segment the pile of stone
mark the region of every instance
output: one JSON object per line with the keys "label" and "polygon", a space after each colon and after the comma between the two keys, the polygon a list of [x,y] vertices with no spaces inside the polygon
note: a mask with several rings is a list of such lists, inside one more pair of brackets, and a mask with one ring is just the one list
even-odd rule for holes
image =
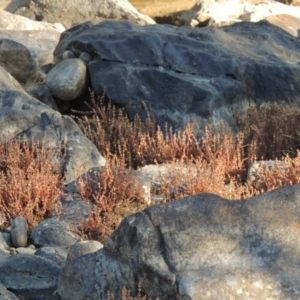
{"label": "pile of stone", "polygon": [[[72,232],[69,225],[65,222],[54,219],[47,219],[43,221],[31,231],[29,240],[27,222],[25,218],[21,217],[17,217],[12,222],[11,226],[7,228],[5,232],[0,233],[0,299],[23,299],[27,297],[43,297],[48,295],[48,299],[59,299],[55,294],[57,286],[57,280],[61,270],[69,261],[79,256],[96,251],[102,248],[102,244],[96,241],[82,241],[80,237]],[[13,291],[19,298],[13,295],[9,290]]]}
{"label": "pile of stone", "polygon": [[[131,119],[138,113],[143,120],[149,111],[163,127],[166,121],[178,130],[192,119],[197,120],[200,131],[207,125],[227,124],[234,129],[237,125],[233,114],[243,114],[250,105],[279,102],[299,104],[300,94],[300,44],[297,30],[290,32],[268,22],[239,22],[231,26],[194,28],[157,25],[131,8],[127,1],[86,1],[86,11],[80,18],[76,8],[82,1],[66,1],[63,7],[55,1],[3,1],[6,11],[0,11],[0,127],[1,139],[31,140],[45,143],[54,153],[49,159],[56,161],[64,144],[63,175],[65,179],[65,193],[61,198],[61,215],[42,221],[29,234],[26,221],[20,215],[0,236],[0,299],[32,299],[40,297],[44,299],[106,299],[108,290],[117,295],[124,286],[135,292],[137,280],[141,282],[146,293],[151,297],[159,296],[168,299],[218,299],[222,297],[266,299],[297,299],[300,291],[297,237],[299,233],[299,185],[287,187],[249,199],[234,202],[209,194],[200,194],[167,204],[151,206],[142,212],[126,218],[104,246],[94,241],[83,242],[72,230],[71,226],[88,217],[91,207],[81,199],[76,188],[76,180],[87,170],[99,170],[107,161],[82,132],[68,113],[73,109],[84,107],[90,88],[98,95],[105,95],[114,104],[123,107]],[[136,174],[144,180],[145,201],[152,202],[150,191],[162,167],[155,170],[139,170]],[[91,10],[101,18],[92,20]],[[122,20],[107,20],[108,16]],[[46,20],[53,23],[39,22],[35,20]],[[19,14],[30,16],[32,21]]]}

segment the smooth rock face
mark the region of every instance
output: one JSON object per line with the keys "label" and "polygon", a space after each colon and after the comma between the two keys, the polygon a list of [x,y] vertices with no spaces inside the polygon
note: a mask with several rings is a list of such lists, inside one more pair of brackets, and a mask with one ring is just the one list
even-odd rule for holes
{"label": "smooth rock face", "polygon": [[93,206],[82,199],[78,193],[74,196],[71,194],[67,194],[66,197],[62,197],[62,203],[61,214],[60,220],[64,221],[69,224],[78,227],[82,226],[81,225],[81,221],[84,220],[88,220],[89,215],[93,208]]}
{"label": "smooth rock face", "polygon": [[0,299],[3,300],[17,300],[20,298],[18,298],[12,293],[6,289],[4,285],[0,283]]}
{"label": "smooth rock face", "polygon": [[63,172],[65,176],[66,183],[74,181],[76,174],[80,174],[82,168],[86,170],[92,167],[105,165],[105,160],[98,151],[96,147],[85,137],[74,120],[67,116],[63,116],[38,100],[29,96],[12,76],[0,67],[0,92],[1,96],[0,103],[0,132],[4,138],[13,138],[17,137],[21,140],[26,139],[37,141],[40,143],[44,143],[55,152],[51,158],[55,163],[61,156],[61,145],[66,145],[66,154],[64,158]]}
{"label": "smooth rock face", "polygon": [[265,102],[271,103],[285,101],[289,103],[299,103],[300,91],[300,74],[299,70],[300,48],[298,41],[289,34],[265,21],[254,23],[244,22],[221,28],[208,27],[198,28],[153,25],[142,27],[126,21],[103,20],[84,23],[64,32],[54,54],[57,61],[61,60],[64,51],[71,50],[78,58],[83,53],[88,52],[93,60],[88,63],[92,89],[99,96],[104,95],[114,103],[123,107],[132,119],[137,113],[144,119],[148,112],[155,117],[161,127],[165,128],[166,121],[176,129],[181,127],[187,122],[195,118],[202,129],[206,124],[217,124],[223,121],[231,126],[235,125],[234,112],[243,113],[251,103],[259,105]]}
{"label": "smooth rock face", "polygon": [[24,84],[30,81],[34,81],[37,76],[37,67],[36,63],[31,55],[30,51],[24,46],[21,44],[12,40],[6,39],[0,39],[0,65],[8,71],[19,83]]}
{"label": "smooth rock face", "polygon": [[47,105],[53,109],[57,111],[58,111],[58,108],[56,103],[53,98],[51,93],[48,87],[45,83],[32,83],[26,86],[26,92],[31,96],[37,99],[43,103]]}
{"label": "smooth rock face", "polygon": [[300,8],[296,7],[292,7],[272,0],[256,1],[228,0],[200,0],[202,1],[197,1],[194,7],[180,15],[179,19],[183,24],[193,26],[209,25],[218,26],[230,25],[236,22],[246,21],[257,22],[271,16],[274,16],[280,14],[285,14],[294,17],[300,17]]}
{"label": "smooth rock face", "polygon": [[87,240],[85,241],[81,241],[76,243],[70,247],[67,257],[67,262],[74,259],[78,257],[86,254],[95,252],[100,249],[104,247],[103,246],[100,242],[92,240]]}
{"label": "smooth rock face", "polygon": [[11,239],[14,246],[15,247],[24,247],[27,245],[28,237],[28,228],[27,221],[24,217],[18,216],[20,217],[16,217],[12,222],[11,227]]}
{"label": "smooth rock face", "polygon": [[85,63],[79,59],[73,58],[64,60],[59,63],[48,73],[46,78],[46,82],[52,94],[56,97],[64,101],[71,101],[75,99],[87,91],[87,69]]}
{"label": "smooth rock face", "polygon": [[9,31],[0,29],[0,38],[3,39],[3,38],[15,41],[25,46],[29,51],[33,59],[34,59],[38,66],[40,66],[54,62],[53,61],[53,52],[59,40],[60,33],[56,31],[41,31],[43,30],[37,31]]}
{"label": "smooth rock face", "polygon": [[59,40],[60,34],[65,29],[61,24],[59,27],[59,24],[55,25],[42,22],[34,22],[26,18],[16,15],[14,15],[8,12],[0,10],[0,39],[7,39],[12,40],[21,44],[27,48],[38,66],[41,66],[53,62],[53,51]]}
{"label": "smooth rock face", "polygon": [[46,219],[39,223],[39,225],[34,228],[31,232],[31,238],[35,246],[43,247],[47,246],[52,247],[58,246],[59,247],[69,247],[82,239],[79,236],[71,232],[69,225],[63,221],[59,221],[55,219]]}
{"label": "smooth rock face", "polygon": [[33,12],[37,18],[41,21],[53,23],[58,22],[63,24],[67,28],[72,26],[77,23],[77,24],[100,17],[111,19],[124,19],[133,21],[140,25],[153,24],[156,22],[149,17],[140,13],[126,0],[101,0],[97,1],[89,0],[70,0],[66,1],[54,0],[32,0],[26,13]]}
{"label": "smooth rock face", "polygon": [[53,52],[59,40],[60,34],[59,32],[55,31],[31,30],[33,31],[26,30],[22,31],[23,30],[4,30],[0,29],[0,39],[7,39],[12,40],[21,44],[25,46],[29,51],[33,59],[34,59],[38,66],[42,66],[53,62]]}
{"label": "smooth rock face", "polygon": [[279,15],[274,15],[266,18],[265,20],[272,24],[281,28],[290,34],[296,37],[298,37],[298,33],[300,29],[300,16],[299,18],[284,14],[277,14]]}
{"label": "smooth rock face", "polygon": [[65,247],[42,247],[35,252],[35,255],[51,260],[56,263],[59,267],[62,267],[64,264],[67,258],[68,251],[67,250]]}
{"label": "smooth rock face", "polygon": [[[118,228],[105,243],[104,248],[95,253],[82,256],[69,262],[60,274],[57,291],[62,299],[106,299],[105,291],[109,290],[118,294],[123,285],[134,291],[136,282],[140,281],[147,295],[153,299],[157,296],[167,299],[220,299],[220,295],[229,295],[234,299],[244,299],[245,294],[250,299],[297,299],[300,291],[300,267],[299,262],[300,248],[297,242],[300,237],[300,226],[298,214],[300,203],[300,184],[277,189],[245,200],[231,201],[212,194],[199,194],[166,204],[152,206],[141,212],[126,217]],[[120,294],[114,299],[121,299]]]}
{"label": "smooth rock face", "polygon": [[100,61],[93,61],[88,65],[91,76],[91,83],[93,91],[98,95],[104,94],[106,90],[106,94],[115,104],[125,106],[126,111],[132,120],[137,113],[144,119],[147,117],[147,112],[143,106],[143,101],[147,102],[150,112],[154,111],[155,116],[163,129],[166,122],[177,128],[179,123],[183,124],[192,119],[192,115],[203,118],[208,118],[212,116],[214,111],[225,103],[239,101],[245,95],[245,91],[241,83],[228,77],[222,76],[214,78],[196,76],[189,74],[179,74],[176,72],[154,67],[135,66],[130,64]]}
{"label": "smooth rock face", "polygon": [[16,250],[17,253],[20,254],[27,254],[34,255],[36,251],[36,249],[34,248],[28,247],[24,248],[26,247],[18,247]]}
{"label": "smooth rock face", "polygon": [[52,24],[46,22],[42,22],[29,20],[29,19],[22,16],[12,14],[12,13],[6,11],[0,10],[0,29],[11,30],[41,30],[46,31],[48,30],[53,31],[62,32],[65,30],[64,26],[58,23]]}
{"label": "smooth rock face", "polygon": [[[17,292],[26,291],[35,291],[55,288],[57,283],[57,279],[60,269],[55,263],[50,260],[39,257],[34,255],[24,254],[18,254],[13,256],[8,257],[5,261],[0,261],[0,281],[7,289],[11,289]],[[28,276],[24,276],[25,273]]]}

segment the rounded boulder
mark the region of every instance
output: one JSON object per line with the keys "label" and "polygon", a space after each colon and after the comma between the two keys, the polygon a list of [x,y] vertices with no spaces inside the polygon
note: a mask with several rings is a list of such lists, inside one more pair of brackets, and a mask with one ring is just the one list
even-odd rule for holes
{"label": "rounded boulder", "polygon": [[24,247],[27,245],[28,237],[28,227],[27,222],[25,218],[21,216],[19,216],[14,219],[11,225],[11,240],[15,248],[16,247]]}
{"label": "rounded boulder", "polygon": [[72,59],[67,59],[60,62],[48,73],[46,79],[46,83],[51,91],[52,95],[64,101],[71,101],[75,99],[87,91],[87,68],[84,62],[80,59],[74,58],[70,58]]}

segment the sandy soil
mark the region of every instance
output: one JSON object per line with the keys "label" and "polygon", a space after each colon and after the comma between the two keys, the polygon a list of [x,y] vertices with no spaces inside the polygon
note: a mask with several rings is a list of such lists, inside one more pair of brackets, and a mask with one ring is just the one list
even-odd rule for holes
{"label": "sandy soil", "polygon": [[166,16],[180,12],[189,9],[195,5],[196,1],[197,0],[129,0],[130,3],[142,13],[154,18],[155,17],[159,17]]}

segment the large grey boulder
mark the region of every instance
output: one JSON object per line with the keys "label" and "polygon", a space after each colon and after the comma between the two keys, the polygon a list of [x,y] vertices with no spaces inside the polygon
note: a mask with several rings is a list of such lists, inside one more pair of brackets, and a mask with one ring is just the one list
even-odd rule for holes
{"label": "large grey boulder", "polygon": [[[98,151],[92,142],[85,137],[74,120],[67,116],[63,116],[46,105],[28,95],[17,82],[4,69],[0,67],[0,126],[1,138],[6,139],[18,138],[20,141],[27,139],[46,144],[49,149],[53,149],[53,154],[51,158],[54,162],[59,162],[63,163],[63,171],[66,183],[73,181],[80,173],[85,171],[90,168],[97,166],[104,166],[105,160]],[[65,145],[65,153],[62,157],[62,145]]]}
{"label": "large grey boulder", "polygon": [[23,9],[15,12],[27,15],[32,14],[40,21],[53,23],[58,22],[63,24],[67,29],[75,24],[76,24],[91,20],[100,17],[111,19],[124,19],[133,21],[140,25],[153,24],[156,22],[149,17],[140,13],[126,0],[102,0],[98,1],[90,0],[70,0],[66,1],[54,0],[33,0],[26,6],[30,6],[26,9]]}
{"label": "large grey boulder", "polygon": [[176,129],[194,118],[203,127],[208,124],[217,124],[222,120],[231,125],[235,124],[234,113],[245,111],[250,103],[259,104],[266,102],[278,102],[299,103],[300,77],[298,63],[300,59],[300,46],[297,39],[279,28],[264,21],[253,23],[244,22],[221,28],[207,27],[200,28],[165,26],[161,25],[141,26],[125,21],[102,20],[85,23],[74,27],[64,32],[54,53],[56,61],[60,61],[65,50],[72,51],[77,58],[84,52],[88,52],[92,58],[88,65],[91,81],[91,88],[98,95],[105,95],[115,104],[124,108],[131,118],[138,114],[144,119],[147,113],[153,114],[163,129],[166,121]]}
{"label": "large grey boulder", "polygon": [[288,5],[271,0],[258,1],[226,0],[201,0],[196,2],[194,6],[189,10],[186,11],[179,16],[179,20],[185,25],[196,26],[210,25],[217,26],[222,26],[232,24],[236,22],[246,21],[257,22],[271,16],[274,16],[280,14],[284,14],[293,17],[300,17],[300,8],[288,6]]}
{"label": "large grey boulder", "polygon": [[95,253],[85,255],[68,262],[60,274],[58,282],[58,292],[62,300],[73,299],[106,299],[106,292],[109,290],[119,295],[114,299],[120,299],[120,289],[125,286],[136,293],[136,283],[140,281],[148,297],[158,296],[164,299],[220,299],[220,295],[226,299],[255,299],[259,300],[272,299],[298,299],[300,290],[300,265],[299,261],[300,249],[298,241],[300,237],[299,222],[300,184],[284,187],[245,200],[231,201],[212,194],[199,194],[166,204],[149,207],[142,212],[127,216],[118,228],[105,243],[104,248]]}
{"label": "large grey boulder", "polygon": [[26,254],[17,254],[9,257],[5,260],[0,262],[0,282],[8,289],[14,290],[15,292],[30,291],[32,292],[56,288],[57,280],[60,269],[57,264],[49,260],[38,256]]}

